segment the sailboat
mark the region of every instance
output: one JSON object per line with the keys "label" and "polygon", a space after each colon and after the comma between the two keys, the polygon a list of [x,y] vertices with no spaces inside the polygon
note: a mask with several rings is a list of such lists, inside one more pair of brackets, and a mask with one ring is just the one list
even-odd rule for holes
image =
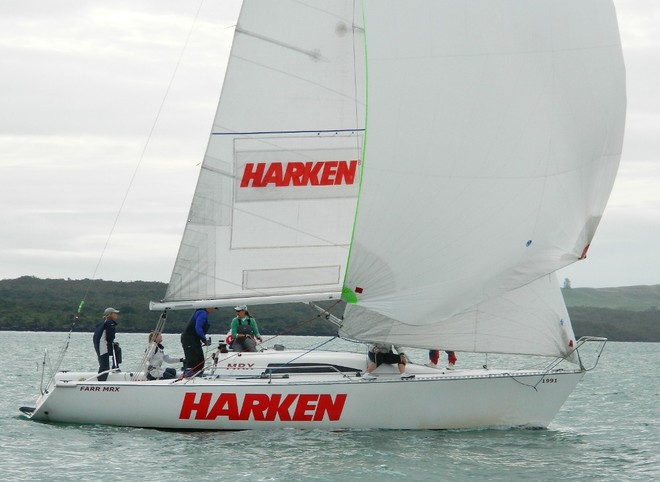
{"label": "sailboat", "polygon": [[[344,315],[330,315],[341,337],[352,340],[466,352],[539,356],[549,361],[542,369],[499,369],[487,366],[449,371],[408,363],[407,371],[415,377],[402,379],[394,366],[380,365],[373,380],[362,376],[368,362],[364,353],[285,350],[221,354],[220,363],[196,377],[146,381],[142,372],[113,372],[101,383],[94,373],[58,372],[32,408],[24,410],[33,420],[192,430],[223,430],[292,428],[345,429],[467,429],[493,427],[547,427],[587,371],[578,350],[587,342],[606,339],[591,337],[576,340],[555,273],[566,265],[585,259],[613,185],[621,155],[625,118],[625,73],[615,11],[611,0],[473,0],[417,0],[410,2],[379,0],[283,0],[264,2],[245,0],[237,23],[225,80],[183,237],[165,298],[150,305],[157,312],[248,304],[345,302]],[[450,392],[453,404],[435,403]]]}

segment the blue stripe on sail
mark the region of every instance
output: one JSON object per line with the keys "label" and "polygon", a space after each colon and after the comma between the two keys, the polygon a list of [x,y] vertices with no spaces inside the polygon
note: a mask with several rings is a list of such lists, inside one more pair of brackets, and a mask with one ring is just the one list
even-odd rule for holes
{"label": "blue stripe on sail", "polygon": [[214,136],[222,136],[226,135],[239,136],[244,135],[287,134],[298,134],[305,133],[303,134],[316,133],[333,133],[356,132],[362,132],[366,129],[337,129],[335,130],[302,130],[280,131],[262,131],[240,132],[212,132],[211,135]]}

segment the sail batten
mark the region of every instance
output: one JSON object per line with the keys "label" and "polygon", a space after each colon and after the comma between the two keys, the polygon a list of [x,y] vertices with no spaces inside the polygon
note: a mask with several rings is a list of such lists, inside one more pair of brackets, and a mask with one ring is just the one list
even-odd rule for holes
{"label": "sail batten", "polygon": [[339,128],[337,129],[314,129],[298,130],[276,131],[262,131],[240,132],[212,132],[210,136],[221,136],[225,135],[236,136],[262,135],[283,134],[312,134],[335,133],[337,134],[342,133],[348,133],[363,132],[364,129]]}

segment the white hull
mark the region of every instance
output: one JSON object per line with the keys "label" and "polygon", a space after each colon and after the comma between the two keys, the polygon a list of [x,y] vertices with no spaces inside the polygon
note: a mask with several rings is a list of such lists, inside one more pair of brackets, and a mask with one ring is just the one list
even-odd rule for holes
{"label": "white hull", "polygon": [[[336,430],[347,429],[469,429],[493,427],[546,428],[583,376],[585,371],[543,371],[466,370],[446,371],[409,364],[408,371],[416,376],[411,380],[401,380],[391,366],[380,366],[377,380],[365,380],[357,372],[275,375],[262,379],[250,370],[233,376],[224,371],[213,376],[171,381],[131,381],[133,373],[112,374],[107,382],[79,381],[94,374],[60,373],[48,393],[38,400],[32,419],[47,422],[95,424],[183,430],[229,430],[291,428]],[[364,365],[364,355],[346,353],[340,355]]]}

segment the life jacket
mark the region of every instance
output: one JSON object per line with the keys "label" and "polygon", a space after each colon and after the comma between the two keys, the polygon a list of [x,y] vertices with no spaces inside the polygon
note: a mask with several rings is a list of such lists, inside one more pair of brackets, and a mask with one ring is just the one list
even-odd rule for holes
{"label": "life jacket", "polygon": [[238,321],[237,334],[252,335],[254,335],[250,322],[252,319],[251,317],[247,317],[243,320],[239,318]]}

